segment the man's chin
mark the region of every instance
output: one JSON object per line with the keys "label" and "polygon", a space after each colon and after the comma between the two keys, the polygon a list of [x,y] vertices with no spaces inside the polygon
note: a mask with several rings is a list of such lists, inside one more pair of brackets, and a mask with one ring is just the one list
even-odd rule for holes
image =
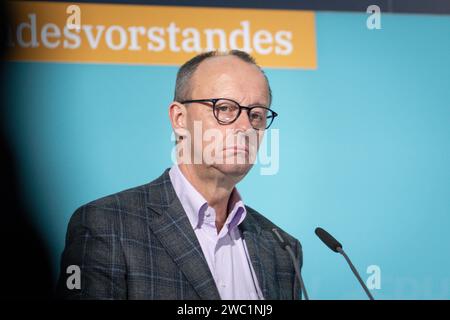
{"label": "man's chin", "polygon": [[213,166],[219,171],[225,175],[230,176],[232,176],[236,178],[243,178],[250,170],[252,166],[252,164],[217,164]]}

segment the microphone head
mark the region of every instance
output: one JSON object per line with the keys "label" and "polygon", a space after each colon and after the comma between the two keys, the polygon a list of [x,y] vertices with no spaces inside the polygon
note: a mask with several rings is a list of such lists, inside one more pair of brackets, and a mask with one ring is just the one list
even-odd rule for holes
{"label": "microphone head", "polygon": [[339,252],[338,248],[342,249],[342,246],[335,238],[322,228],[319,227],[315,229],[315,231],[316,235],[332,250],[335,252]]}

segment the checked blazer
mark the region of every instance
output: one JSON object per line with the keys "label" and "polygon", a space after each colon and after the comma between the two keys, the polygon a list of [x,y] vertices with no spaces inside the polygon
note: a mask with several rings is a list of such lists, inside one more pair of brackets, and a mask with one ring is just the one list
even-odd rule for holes
{"label": "checked blazer", "polygon": [[[179,299],[187,300],[202,299],[220,299],[216,285],[193,229],[183,208],[173,188],[169,175],[169,168],[160,177],[150,183],[101,198],[82,206],[72,215],[68,227],[65,246],[61,259],[61,268],[57,288],[58,298],[69,299]],[[301,293],[299,284],[295,277],[293,264],[288,254],[275,239],[271,231],[276,226],[266,218],[252,208],[246,206],[247,214],[239,228],[246,243],[252,264],[265,299],[301,299]],[[302,254],[300,242],[277,227],[286,240],[290,243],[296,254],[298,266],[302,267]],[[69,288],[66,283],[73,280],[67,268],[73,264],[80,268],[80,288]]]}

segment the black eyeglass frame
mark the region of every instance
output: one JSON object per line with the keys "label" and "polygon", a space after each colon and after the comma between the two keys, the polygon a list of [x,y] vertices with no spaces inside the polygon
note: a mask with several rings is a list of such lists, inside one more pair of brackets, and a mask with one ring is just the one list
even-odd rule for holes
{"label": "black eyeglass frame", "polygon": [[[202,99],[186,100],[179,102],[182,104],[194,103],[211,102],[213,110],[214,117],[215,117],[219,124],[231,124],[237,120],[241,114],[243,109],[247,111],[247,115],[248,115],[250,119],[250,113],[252,109],[259,108],[265,109],[267,111],[271,114],[265,119],[271,119],[269,125],[268,123],[264,129],[255,128],[252,126],[255,130],[267,130],[272,124],[274,120],[279,114],[269,108],[262,106],[258,105],[252,106],[242,106],[237,102],[231,99],[225,98],[212,98],[210,99]],[[216,111],[216,103],[220,100],[224,100],[232,102],[236,104],[240,108],[234,120],[227,122],[221,120],[217,118]]]}

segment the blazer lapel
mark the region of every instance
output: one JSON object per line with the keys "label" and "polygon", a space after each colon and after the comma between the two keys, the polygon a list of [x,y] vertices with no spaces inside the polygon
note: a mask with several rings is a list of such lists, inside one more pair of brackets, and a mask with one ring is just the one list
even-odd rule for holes
{"label": "blazer lapel", "polygon": [[160,178],[150,185],[148,207],[152,215],[148,222],[150,227],[165,248],[167,252],[178,266],[199,295],[201,299],[206,299],[219,300],[220,296],[206,260],[203,253],[197,238],[186,214],[172,186],[167,169]]}
{"label": "blazer lapel", "polygon": [[264,297],[267,300],[274,300],[279,298],[278,286],[276,285],[275,268],[275,257],[272,250],[270,250],[271,244],[265,236],[267,232],[261,229],[257,222],[251,214],[251,210],[247,207],[247,216],[239,226],[239,228],[242,234],[247,247],[250,258],[258,280],[258,282]]}

